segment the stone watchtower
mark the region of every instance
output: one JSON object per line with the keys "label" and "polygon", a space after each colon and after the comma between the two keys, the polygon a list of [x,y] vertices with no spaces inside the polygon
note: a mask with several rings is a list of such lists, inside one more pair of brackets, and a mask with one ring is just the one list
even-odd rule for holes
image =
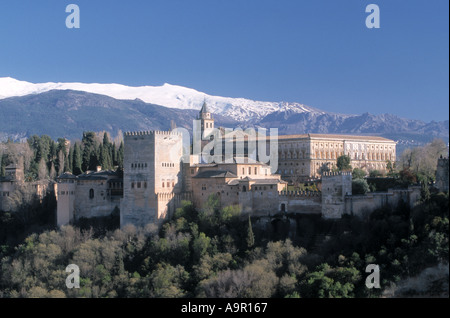
{"label": "stone watchtower", "polygon": [[337,218],[341,218],[345,211],[345,195],[352,195],[352,172],[325,172],[322,177],[322,217],[332,219]]}
{"label": "stone watchtower", "polygon": [[123,197],[120,208],[121,214],[121,227],[127,224],[132,224],[136,226],[144,226],[149,223],[160,223],[173,212],[175,197],[181,190],[182,177],[181,172],[182,144],[182,137],[181,133],[166,131],[147,131],[145,132],[130,132],[124,134],[124,160]]}
{"label": "stone watchtower", "polygon": [[5,167],[5,178],[15,182],[23,182],[24,180],[24,172],[23,168],[19,165],[15,164],[8,165],[10,166]]}

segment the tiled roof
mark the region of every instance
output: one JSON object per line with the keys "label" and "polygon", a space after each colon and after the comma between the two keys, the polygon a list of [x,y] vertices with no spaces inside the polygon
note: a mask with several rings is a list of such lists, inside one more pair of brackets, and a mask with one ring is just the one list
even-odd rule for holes
{"label": "tiled roof", "polygon": [[364,136],[356,135],[334,134],[302,134],[300,135],[282,135],[278,136],[279,141],[280,140],[295,139],[302,139],[307,138],[316,139],[330,139],[351,140],[362,140],[377,141],[390,142],[394,142],[394,141],[383,137],[377,136]]}
{"label": "tiled roof", "polygon": [[56,178],[58,179],[74,179],[78,178],[76,176],[69,172],[66,172],[61,175]]}
{"label": "tiled roof", "polygon": [[391,142],[395,141],[382,137],[378,136],[371,136],[369,135],[365,136],[361,135],[331,134],[320,134],[312,133],[306,134],[284,135],[279,135],[276,137],[274,137],[263,135],[259,137],[254,136],[250,136],[244,133],[240,133],[236,140],[242,140],[242,138],[249,136],[249,138],[260,139],[265,139],[263,138],[269,139],[274,138],[280,140],[303,139],[327,139],[350,140],[366,140],[370,141]]}
{"label": "tiled roof", "polygon": [[0,182],[10,182],[14,180],[10,177],[0,177]]}
{"label": "tiled roof", "polygon": [[105,180],[109,179],[106,177],[111,176],[116,177],[119,175],[114,171],[101,171],[97,172],[90,172],[76,176],[69,172],[66,172],[58,177],[57,179],[68,179],[87,180]]}
{"label": "tiled roof", "polygon": [[208,171],[204,171],[200,172],[195,176],[192,178],[237,178],[237,175],[236,175],[231,172],[227,170],[212,170]]}
{"label": "tiled roof", "polygon": [[228,182],[228,185],[237,185],[241,182],[244,181],[248,181],[252,182],[257,185],[272,185],[281,183],[282,184],[286,184],[287,182],[283,180],[277,179],[254,179],[247,177],[243,179],[239,179],[231,180],[232,181]]}

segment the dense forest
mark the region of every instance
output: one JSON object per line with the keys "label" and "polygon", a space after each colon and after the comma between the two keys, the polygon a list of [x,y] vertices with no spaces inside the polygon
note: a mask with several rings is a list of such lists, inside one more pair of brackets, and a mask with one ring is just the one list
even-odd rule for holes
{"label": "dense forest", "polygon": [[[212,197],[206,209],[198,212],[189,201],[159,230],[153,226],[138,230],[132,226],[100,233],[92,229],[69,226],[30,235],[20,244],[14,247],[2,246],[0,250],[0,296],[5,297],[254,297],[379,297],[388,292],[395,296],[448,296],[448,194],[438,193],[411,209],[405,205],[394,209],[387,208],[376,211],[366,219],[347,216],[337,222],[297,216],[297,235],[290,237],[289,231],[282,231],[296,218],[276,217],[266,226],[257,225],[259,220],[255,218],[242,218],[238,207],[217,209],[217,203]],[[380,264],[381,289],[368,289],[365,285],[367,264]],[[433,277],[428,276],[421,282],[420,289],[401,285],[408,278],[420,276],[423,271],[437,266],[447,266]],[[80,288],[67,289],[65,285],[66,276],[65,267],[75,263],[80,269]],[[322,234],[332,239],[317,240]]]}
{"label": "dense forest", "polygon": [[[424,186],[421,200],[414,208],[401,203],[397,208],[387,207],[375,211],[365,218],[346,216],[339,220],[326,220],[311,216],[283,215],[261,218],[243,215],[237,206],[219,208],[217,198],[211,196],[205,208],[198,210],[187,200],[160,229],[153,225],[137,229],[131,225],[119,230],[117,213],[105,219],[80,220],[77,224],[60,228],[54,226],[55,201],[50,194],[41,202],[32,200],[25,202],[14,212],[0,212],[0,298],[37,297],[134,297],[204,297],[289,298],[448,296],[448,258],[449,210],[447,193],[439,193],[427,185],[432,182],[433,174],[427,165],[431,150],[443,146],[437,142],[418,152],[408,152],[392,167],[389,177],[403,184],[421,182]],[[6,142],[0,145],[2,167],[10,163],[23,163],[28,181],[49,179],[64,171],[71,171],[76,174],[95,169],[98,164],[107,169],[119,168],[123,163],[123,143],[119,140],[110,141],[108,134],[84,133],[81,141],[73,143],[68,147],[64,138],[54,142],[44,136],[34,136],[25,143]],[[381,289],[368,289],[364,283],[368,275],[365,271],[367,264],[379,264]],[[76,264],[80,269],[80,288],[66,288],[66,266]],[[384,186],[382,181],[370,183],[368,192]],[[355,179],[371,180],[356,173]],[[386,179],[372,174],[372,179]]]}
{"label": "dense forest", "polygon": [[84,132],[81,140],[71,142],[64,138],[58,138],[56,142],[46,135],[40,136],[34,135],[25,142],[13,142],[11,139],[6,142],[0,143],[0,177],[4,176],[5,172],[5,167],[11,164],[19,164],[23,165],[26,181],[32,181],[53,179],[57,176],[65,172],[70,172],[77,175],[87,171],[95,171],[98,165],[104,170],[123,169],[123,141],[120,134],[113,141],[107,132],[98,133],[90,132]]}

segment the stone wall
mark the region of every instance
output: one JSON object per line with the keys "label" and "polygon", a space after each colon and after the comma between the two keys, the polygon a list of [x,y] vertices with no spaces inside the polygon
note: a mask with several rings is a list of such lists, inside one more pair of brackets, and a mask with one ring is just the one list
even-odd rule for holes
{"label": "stone wall", "polygon": [[0,210],[5,211],[10,211],[10,206],[9,202],[10,198],[14,193],[16,187],[15,183],[11,181],[12,182],[0,182]]}
{"label": "stone wall", "polygon": [[436,181],[435,185],[438,190],[442,192],[448,192],[449,190],[449,158],[439,158],[438,161],[436,173]]}
{"label": "stone wall", "polygon": [[120,205],[119,199],[108,196],[108,185],[107,180],[96,180],[94,181],[82,180],[78,182],[75,191],[75,200],[74,219],[77,220],[81,218],[103,217],[111,214],[115,207]]}
{"label": "stone wall", "polygon": [[305,192],[289,191],[287,192],[280,192],[278,195],[278,204],[277,211],[286,213],[305,214],[321,214],[322,206],[321,201],[322,196],[321,192]]}
{"label": "stone wall", "polygon": [[346,196],[345,201],[344,213],[362,217],[372,212],[377,209],[388,206],[395,208],[402,202],[412,207],[419,201],[421,193],[419,186],[412,186],[407,189],[395,190],[390,189],[388,192],[378,193],[369,193],[365,195]]}
{"label": "stone wall", "polygon": [[[76,196],[75,197],[76,189],[76,182],[72,180],[71,182],[57,183],[54,184],[54,190],[57,202],[57,226],[61,226],[69,224],[74,221],[75,202]],[[79,197],[78,200],[82,200]]]}
{"label": "stone wall", "polygon": [[[104,217],[110,215],[116,207],[120,207],[121,190],[120,185],[122,181],[114,171],[99,171],[97,172],[89,172],[79,176],[75,176],[69,173],[66,173],[57,178],[57,182],[54,186],[54,190],[57,202],[57,226],[69,224],[82,218]],[[115,185],[114,189],[110,188],[113,183]]]}

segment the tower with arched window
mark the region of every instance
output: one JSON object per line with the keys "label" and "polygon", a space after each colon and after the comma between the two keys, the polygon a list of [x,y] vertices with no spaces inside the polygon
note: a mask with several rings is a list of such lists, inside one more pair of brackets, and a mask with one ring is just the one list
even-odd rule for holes
{"label": "tower with arched window", "polygon": [[211,138],[208,137],[212,134],[214,127],[214,120],[211,113],[208,108],[205,100],[199,113],[198,118],[201,122],[201,135],[203,140],[207,140]]}

